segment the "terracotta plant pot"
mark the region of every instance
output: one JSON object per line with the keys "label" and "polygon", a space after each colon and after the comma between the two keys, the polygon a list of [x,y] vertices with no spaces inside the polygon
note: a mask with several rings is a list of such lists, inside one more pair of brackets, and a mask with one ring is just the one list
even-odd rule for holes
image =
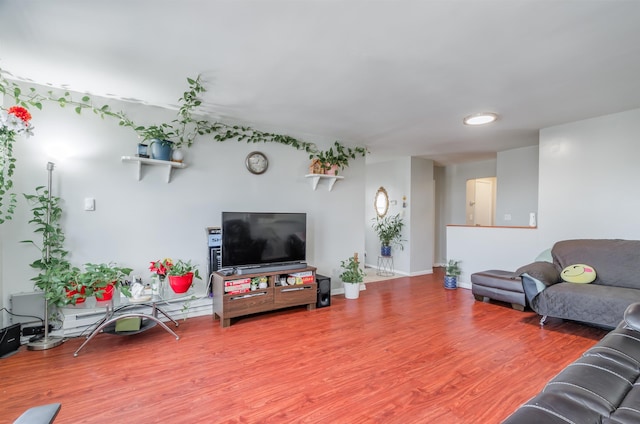
{"label": "terracotta plant pot", "polygon": [[333,165],[325,164],[326,169],[325,170],[325,174],[328,175],[338,175],[338,171],[339,169],[338,165]]}
{"label": "terracotta plant pot", "polygon": [[190,272],[182,276],[175,276],[171,275],[167,278],[169,278],[169,284],[173,291],[178,294],[184,293],[191,287],[193,280],[193,274],[194,273]]}
{"label": "terracotta plant pot", "polygon": [[95,295],[97,301],[105,301],[110,300],[112,299],[115,288],[114,284],[111,284],[103,288],[95,291],[94,295]]}

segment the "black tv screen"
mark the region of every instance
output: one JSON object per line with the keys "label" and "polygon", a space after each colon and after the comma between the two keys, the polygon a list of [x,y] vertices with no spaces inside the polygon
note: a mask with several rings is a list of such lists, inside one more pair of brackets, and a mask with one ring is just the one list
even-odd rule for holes
{"label": "black tv screen", "polygon": [[287,263],[299,263],[306,261],[306,213],[267,213],[245,212],[222,212],[222,267],[240,267]]}

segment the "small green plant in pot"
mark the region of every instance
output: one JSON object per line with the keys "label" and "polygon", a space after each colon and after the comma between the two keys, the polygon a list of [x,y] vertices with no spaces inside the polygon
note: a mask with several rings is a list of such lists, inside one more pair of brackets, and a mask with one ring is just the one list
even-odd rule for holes
{"label": "small green plant in pot", "polygon": [[381,243],[381,256],[391,256],[391,246],[393,245],[397,246],[403,251],[403,246],[402,242],[404,241],[401,236],[404,223],[399,213],[395,215],[387,215],[382,218],[378,217],[374,219],[373,228],[377,235]]}
{"label": "small green plant in pot", "polygon": [[174,262],[171,262],[171,266],[167,267],[167,274],[169,278],[169,285],[175,293],[184,293],[191,287],[194,278],[201,279],[196,265],[192,264],[190,260],[188,261],[178,260]]}
{"label": "small green plant in pot", "polygon": [[365,272],[360,266],[358,259],[358,254],[354,252],[354,255],[346,260],[341,261],[341,266],[342,272],[339,276],[343,283],[345,292],[345,298],[350,299],[356,299],[359,297],[360,283],[364,281]]}
{"label": "small green plant in pot", "polygon": [[365,156],[366,149],[359,147],[352,148],[341,145],[337,140],[332,147],[325,151],[314,152],[308,157],[311,159],[319,159],[323,173],[331,175],[338,175],[338,170],[347,167],[351,159],[355,159],[357,155]]}
{"label": "small green plant in pot", "polygon": [[115,289],[120,289],[125,296],[132,297],[128,287],[123,284],[124,278],[131,274],[132,268],[119,267],[112,263],[107,264],[105,263],[98,264],[88,263],[84,265],[85,271],[80,274],[79,282],[85,289],[84,296],[95,296],[97,301],[102,301],[111,300]]}
{"label": "small green plant in pot", "polygon": [[445,272],[444,287],[448,289],[457,289],[457,279],[462,272],[460,265],[461,261],[452,259],[448,261],[445,268]]}

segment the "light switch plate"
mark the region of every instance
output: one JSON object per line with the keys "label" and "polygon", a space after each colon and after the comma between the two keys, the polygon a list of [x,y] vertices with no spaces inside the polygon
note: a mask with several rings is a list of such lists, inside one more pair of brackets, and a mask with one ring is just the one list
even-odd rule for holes
{"label": "light switch plate", "polygon": [[93,198],[89,198],[89,197],[84,199],[84,210],[87,211],[94,211],[95,209],[95,199]]}

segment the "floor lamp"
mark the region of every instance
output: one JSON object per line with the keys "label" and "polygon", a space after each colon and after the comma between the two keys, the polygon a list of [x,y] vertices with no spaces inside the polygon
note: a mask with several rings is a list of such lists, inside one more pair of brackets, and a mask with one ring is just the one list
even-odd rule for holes
{"label": "floor lamp", "polygon": [[[42,338],[30,342],[26,345],[28,350],[46,350],[58,346],[63,343],[63,338],[61,337],[49,335],[49,306],[45,294],[44,305],[44,334]],[[50,225],[51,213],[51,204],[50,202],[52,194],[52,174],[54,167],[54,163],[48,162],[46,168],[48,172],[48,207],[46,217],[47,224]],[[48,244],[45,248],[45,261],[49,262],[51,253]]]}

